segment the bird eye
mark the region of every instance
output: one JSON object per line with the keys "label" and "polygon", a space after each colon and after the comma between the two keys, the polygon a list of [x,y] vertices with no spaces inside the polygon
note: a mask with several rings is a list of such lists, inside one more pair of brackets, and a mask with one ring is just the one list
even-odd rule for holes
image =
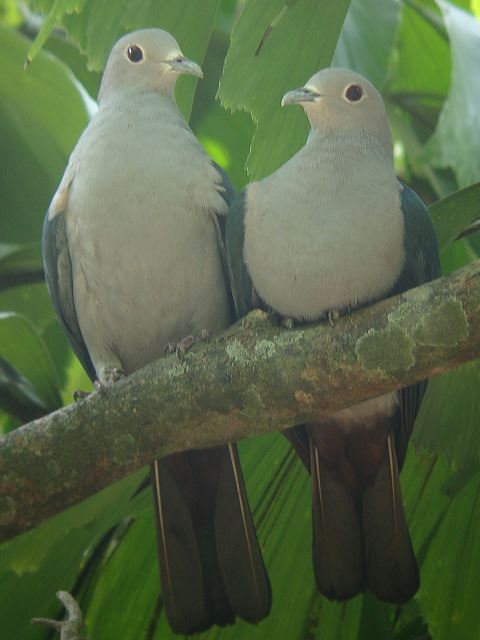
{"label": "bird eye", "polygon": [[355,102],[360,100],[363,95],[363,90],[361,86],[357,84],[350,84],[345,90],[344,95],[347,100],[351,102]]}
{"label": "bird eye", "polygon": [[143,58],[143,52],[141,48],[136,45],[132,45],[127,48],[127,49],[126,53],[128,58],[131,62],[136,63],[140,62]]}

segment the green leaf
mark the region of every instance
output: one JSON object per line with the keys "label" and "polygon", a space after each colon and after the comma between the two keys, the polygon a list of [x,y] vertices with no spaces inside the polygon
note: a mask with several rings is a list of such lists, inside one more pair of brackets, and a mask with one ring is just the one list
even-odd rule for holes
{"label": "green leaf", "polygon": [[480,218],[480,183],[478,183],[466,188],[458,191],[430,205],[429,210],[433,220],[439,244],[441,250],[443,250],[457,238],[463,230],[473,222]]}
{"label": "green leaf", "polygon": [[0,24],[11,27],[16,27],[20,25],[23,21],[23,17],[21,12],[15,0],[0,0]]}
{"label": "green leaf", "polygon": [[64,612],[55,595],[58,590],[66,590],[73,591],[91,536],[87,528],[68,532],[60,539],[44,560],[41,572],[18,574],[8,571],[0,573],[0,591],[2,595],[1,602],[0,619],[2,638],[24,640],[44,640],[49,637],[46,627],[31,624],[30,620],[34,617],[45,617],[58,620],[63,618]]}
{"label": "green leaf", "polygon": [[[126,3],[122,0],[42,0],[39,8],[48,15],[45,25],[33,46],[30,55],[35,55],[50,33],[55,23],[65,26],[70,36],[87,56],[90,68],[97,71],[103,69],[112,46],[123,34],[137,29],[159,27],[172,33],[180,44],[183,53],[199,63],[203,60],[219,5],[219,0],[203,0],[199,3],[188,0],[177,0],[173,2],[158,2],[158,0],[141,0],[131,3]],[[191,78],[181,77],[179,81],[176,96],[179,107],[187,119],[190,113],[196,82]]]}
{"label": "green leaf", "polygon": [[43,46],[45,50],[48,50],[60,60],[67,65],[92,99],[96,100],[101,80],[101,72],[92,70],[87,67],[88,61],[85,55],[81,53],[75,43],[68,39],[66,33],[62,32],[54,31]]}
{"label": "green leaf", "polygon": [[[223,629],[214,628],[200,636],[205,639],[244,640],[284,637],[290,640],[302,640],[306,637],[322,640],[357,640],[366,636],[371,640],[387,640],[392,637],[393,607],[381,603],[371,596],[361,596],[347,603],[332,603],[321,597],[314,586],[311,553],[310,479],[284,439],[277,433],[240,443],[241,457],[248,493],[273,590],[272,614],[254,627],[238,619],[234,625]],[[169,628],[161,603],[152,512],[148,510],[129,526],[114,554],[103,562],[103,569],[98,571],[90,583],[86,597],[82,603],[91,637],[121,637],[125,640],[147,637],[147,630],[155,640],[172,640],[177,637]],[[113,608],[117,611],[115,616],[104,615]]]}
{"label": "green leaf", "polygon": [[478,427],[478,417],[480,413],[480,398],[478,392],[480,381],[480,361],[477,360],[463,365],[457,369],[430,380],[415,427],[413,438],[417,447],[425,448],[434,452],[443,453],[456,468],[464,468],[473,464],[478,464],[480,460],[480,435]]}
{"label": "green leaf", "polygon": [[[406,3],[403,4],[401,24],[397,39],[397,44],[392,77],[389,88],[393,91],[445,96],[449,89],[451,64],[449,48],[447,40],[438,33],[431,24]],[[433,1],[426,5],[435,7]]]}
{"label": "green leaf", "polygon": [[[136,521],[132,522],[114,553],[105,561],[102,571],[98,573],[96,583],[87,602],[86,616],[89,638],[122,638],[122,640],[135,640],[148,637],[147,632],[158,616],[160,612],[155,610],[160,596],[160,582],[157,556],[153,509],[147,509]],[[105,611],[116,611],[115,615],[105,615]],[[170,631],[164,638],[174,636]]]}
{"label": "green leaf", "polygon": [[3,358],[31,383],[38,395],[44,402],[47,409],[53,410],[60,406],[57,372],[49,352],[43,340],[32,323],[24,317],[13,313],[3,312],[0,316],[0,352]]}
{"label": "green leaf", "polygon": [[[103,559],[97,557],[97,546],[110,529],[126,517],[135,517],[144,512],[146,505],[151,503],[150,493],[146,490],[135,496],[135,492],[146,473],[145,469],[118,482],[79,504],[47,521],[33,530],[16,537],[0,546],[0,590],[2,594],[2,611],[0,623],[4,637],[28,639],[44,638],[45,634],[39,634],[38,629],[30,624],[32,616],[61,618],[63,614],[54,593],[60,589],[75,590],[75,586],[89,568]],[[155,557],[151,555],[151,564],[155,566]]]}
{"label": "green leaf", "polygon": [[218,95],[224,107],[233,111],[246,110],[252,115],[256,128],[247,164],[249,172],[255,180],[269,174],[291,157],[300,147],[305,140],[308,127],[307,119],[300,109],[290,108],[281,109],[280,102],[285,92],[306,82],[310,76],[320,68],[329,66],[350,1],[340,0],[334,3],[324,0],[265,0],[261,2],[248,2],[233,30]]}
{"label": "green leaf", "polygon": [[[423,147],[436,128],[439,113],[449,88],[451,64],[448,42],[428,20],[412,8],[413,2],[403,3],[400,28],[398,32],[389,75],[388,90],[385,94],[391,124],[395,138],[405,150],[407,170],[413,172],[414,176],[426,179],[432,186],[437,197],[443,197],[458,187],[449,178],[433,168],[423,154]],[[436,6],[432,0],[421,4],[427,9],[436,11]]]}
{"label": "green leaf", "polygon": [[24,63],[30,41],[13,31],[0,27],[0,138],[2,142],[2,152],[0,160],[0,190],[2,194],[2,214],[0,218],[0,236],[3,242],[19,243],[39,240],[45,211],[63,172],[69,154],[87,121],[87,114],[83,100],[71,74],[65,66],[49,54],[40,53],[35,64],[24,71]]}
{"label": "green leaf", "polygon": [[474,16],[443,0],[437,0],[437,4],[441,8],[451,44],[452,66],[452,75],[450,91],[440,116],[437,129],[425,149],[426,157],[430,159],[435,166],[444,168],[451,167],[454,171],[461,186],[467,186],[480,180],[480,114],[478,108],[480,100],[480,24]]}
{"label": "green leaf", "polygon": [[198,86],[196,93],[190,121],[190,126],[210,156],[214,160],[226,170],[231,181],[238,188],[243,187],[248,180],[244,167],[249,150],[254,128],[249,114],[242,112],[231,113],[226,111],[215,98],[223,66],[223,62],[228,46],[227,38],[214,33],[210,41],[203,65],[204,79]]}
{"label": "green leaf", "polygon": [[469,640],[479,637],[480,627],[477,592],[480,563],[480,472],[477,466],[461,473],[453,473],[445,457],[436,455],[415,455],[410,448],[402,475],[402,489],[414,547],[420,564],[421,586],[417,597],[426,621],[435,640]]}
{"label": "green leaf", "polygon": [[27,422],[47,413],[47,408],[43,400],[41,399],[33,385],[7,361],[0,357],[0,405],[9,415],[18,419],[22,422]]}
{"label": "green leaf", "polygon": [[26,245],[15,245],[0,243],[0,290],[7,287],[14,286],[28,282],[44,281],[43,265],[40,247],[38,243]]}
{"label": "green leaf", "polygon": [[[380,3],[376,0],[352,0],[335,51],[332,62],[332,66],[352,69],[367,77],[379,90],[383,84],[387,74],[390,57],[400,14],[400,4],[394,0],[385,0]],[[372,14],[375,14],[375,29],[372,29]]]}

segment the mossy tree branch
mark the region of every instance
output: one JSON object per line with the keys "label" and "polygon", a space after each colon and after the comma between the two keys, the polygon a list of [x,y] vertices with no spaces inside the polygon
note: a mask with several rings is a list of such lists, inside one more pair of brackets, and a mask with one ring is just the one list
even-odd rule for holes
{"label": "mossy tree branch", "polygon": [[85,400],[29,423],[0,440],[0,539],[8,539],[157,458],[179,450],[207,447],[297,424],[322,412],[327,413],[443,372],[480,355],[480,262],[473,263],[452,275],[338,319],[334,327],[326,323],[290,329],[281,328],[261,312],[255,312],[209,344],[196,347],[180,360],[172,355],[150,365],[102,393],[94,393]]}

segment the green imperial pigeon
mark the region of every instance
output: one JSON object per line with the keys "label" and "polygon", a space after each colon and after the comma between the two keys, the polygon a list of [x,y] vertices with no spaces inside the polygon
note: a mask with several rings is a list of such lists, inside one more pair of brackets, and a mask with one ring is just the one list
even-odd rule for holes
{"label": "green imperial pigeon", "polygon": [[[205,332],[216,334],[232,322],[232,307],[224,271],[221,230],[233,191],[224,173],[208,158],[177,108],[173,92],[180,73],[202,77],[200,66],[184,57],[175,39],[164,30],[150,29],[127,34],[115,44],[108,61],[99,94],[99,109],[80,138],[47,213],[43,237],[44,262],[50,294],[63,329],[91,379],[105,386],[162,356],[168,344]],[[236,615],[254,624],[270,612],[270,589],[253,525],[235,445],[178,454],[152,462],[151,470],[157,526],[163,605],[174,632],[186,634],[232,622]]]}
{"label": "green imperial pigeon", "polygon": [[[227,221],[226,242],[237,313],[241,316],[256,305],[298,322],[317,321],[393,295],[440,276],[438,245],[426,207],[413,191],[399,183],[395,175],[391,135],[382,98],[369,81],[348,69],[327,69],[315,74],[304,87],[286,93],[281,105],[302,104],[312,128],[305,146],[273,175],[249,185],[233,202]],[[422,383],[369,400],[290,431],[289,438],[311,473],[313,496],[313,555],[316,580],[320,592],[334,600],[348,599],[367,588],[384,601],[401,603],[409,599],[418,589],[419,580],[401,497],[398,474],[426,385]]]}

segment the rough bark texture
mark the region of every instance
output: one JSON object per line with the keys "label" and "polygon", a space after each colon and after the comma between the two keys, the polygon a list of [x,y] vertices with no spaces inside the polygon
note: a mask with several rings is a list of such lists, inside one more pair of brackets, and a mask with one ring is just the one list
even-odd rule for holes
{"label": "rough bark texture", "polygon": [[297,424],[322,412],[331,412],[394,389],[443,372],[480,355],[480,261],[447,277],[341,318],[332,327],[327,323],[290,329],[281,328],[261,312],[255,312],[212,343],[196,347],[180,360],[173,355],[154,363],[105,391],[23,426],[0,440],[0,541],[10,538],[157,458],[178,450],[202,448]]}

